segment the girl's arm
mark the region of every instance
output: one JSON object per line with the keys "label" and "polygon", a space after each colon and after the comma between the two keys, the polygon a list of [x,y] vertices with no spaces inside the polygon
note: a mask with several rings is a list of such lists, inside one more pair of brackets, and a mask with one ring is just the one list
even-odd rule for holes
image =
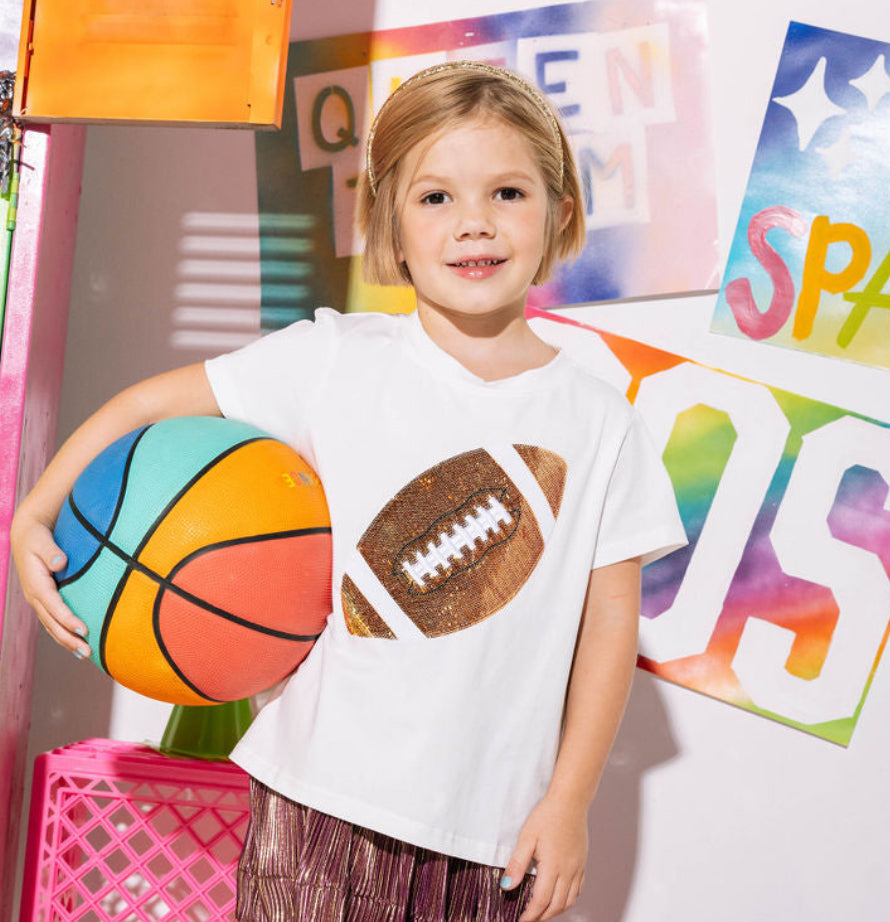
{"label": "girl's arm", "polygon": [[56,588],[52,573],[64,568],[65,558],[53,539],[52,530],[59,512],[76,478],[98,453],[118,438],[141,426],[174,416],[199,415],[221,415],[202,364],[194,364],[148,379],[121,392],[85,421],[63,445],[29,494],[19,505],[10,529],[11,548],[25,597],[50,635],[65,648],[84,656],[89,654],[89,648],[82,638],[87,628],[66,606]]}
{"label": "girl's arm", "polygon": [[531,900],[519,922],[542,922],[559,914],[575,902],[583,884],[587,855],[587,815],[626,705],[636,661],[640,602],[640,560],[632,559],[591,571],[567,694],[564,731],[554,772],[546,793],[524,825],[507,868],[503,885],[508,888],[518,885],[533,858],[538,871]]}

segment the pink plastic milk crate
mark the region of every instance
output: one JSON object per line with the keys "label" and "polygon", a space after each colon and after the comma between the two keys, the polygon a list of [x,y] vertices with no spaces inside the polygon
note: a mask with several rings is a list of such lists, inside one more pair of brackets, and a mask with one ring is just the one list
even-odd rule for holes
{"label": "pink plastic milk crate", "polygon": [[26,862],[23,885],[21,922],[158,922],[211,922],[234,919],[235,869],[248,822],[248,776],[234,764],[165,756],[145,746],[94,738],[37,756],[35,764]]}

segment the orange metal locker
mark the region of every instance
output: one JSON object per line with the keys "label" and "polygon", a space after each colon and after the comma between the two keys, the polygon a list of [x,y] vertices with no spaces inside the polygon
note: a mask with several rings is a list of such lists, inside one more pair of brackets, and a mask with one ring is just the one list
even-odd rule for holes
{"label": "orange metal locker", "polygon": [[16,84],[15,115],[33,121],[118,121],[256,127],[280,125],[292,0],[25,0]]}

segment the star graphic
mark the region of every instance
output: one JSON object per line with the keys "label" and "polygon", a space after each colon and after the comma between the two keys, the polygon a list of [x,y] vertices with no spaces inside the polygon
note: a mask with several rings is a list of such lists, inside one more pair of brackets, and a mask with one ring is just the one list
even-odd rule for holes
{"label": "star graphic", "polygon": [[845,126],[839,139],[833,144],[827,147],[820,147],[816,149],[828,166],[831,178],[834,181],[847,165],[858,158],[851,148],[851,135],[849,129]]}
{"label": "star graphic", "polygon": [[794,93],[781,97],[774,97],[773,101],[786,108],[793,114],[797,123],[800,151],[805,150],[822,124],[829,118],[841,114],[845,114],[846,110],[832,102],[828,97],[824,89],[827,60],[822,56],[804,85]]}
{"label": "star graphic", "polygon": [[890,93],[890,77],[886,74],[885,55],[881,53],[868,71],[856,80],[851,80],[850,84],[862,92],[866,97],[869,111],[873,111],[884,95]]}

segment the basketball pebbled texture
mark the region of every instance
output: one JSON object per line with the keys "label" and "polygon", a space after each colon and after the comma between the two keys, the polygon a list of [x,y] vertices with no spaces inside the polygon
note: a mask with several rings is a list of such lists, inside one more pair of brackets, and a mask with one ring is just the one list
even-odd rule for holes
{"label": "basketball pebbled texture", "polygon": [[215,417],[187,417],[163,421],[128,434],[104,450],[80,475],[59,516],[54,537],[69,559],[57,578],[63,599],[88,626],[93,661],[120,683],[150,697],[179,704],[206,704],[243,698],[269,687],[291,672],[307,654],[330,612],[331,539],[329,514],[318,478],[294,450],[251,426]]}
{"label": "basketball pebbled texture", "polygon": [[439,637],[471,626],[501,610],[521,589],[537,565],[560,507],[566,478],[566,462],[552,451],[534,446],[514,445],[498,451],[479,448],[447,459],[415,477],[378,513],[356,545],[371,574],[359,567],[342,578],[341,599],[348,630],[358,636],[395,639],[398,635],[388,622],[384,605],[374,605],[368,598],[384,599],[386,606],[394,602],[426,637]]}

